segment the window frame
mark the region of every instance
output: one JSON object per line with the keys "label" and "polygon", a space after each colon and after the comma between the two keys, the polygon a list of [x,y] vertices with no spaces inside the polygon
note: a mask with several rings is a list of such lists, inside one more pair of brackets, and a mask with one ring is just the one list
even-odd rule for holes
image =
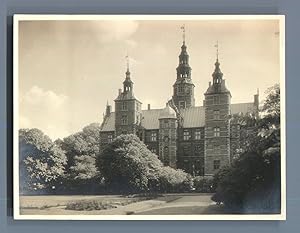
{"label": "window frame", "polygon": [[201,140],[202,136],[201,138],[202,135],[201,130],[197,129],[199,130],[195,130],[195,136],[194,134],[195,140]]}
{"label": "window frame", "polygon": [[213,132],[214,132],[213,136],[214,134],[214,137],[220,137],[220,127],[214,127]]}
{"label": "window frame", "polygon": [[127,111],[128,110],[128,106],[127,102],[122,102],[122,106],[121,107],[122,111]]}
{"label": "window frame", "polygon": [[186,141],[187,141],[191,139],[191,135],[189,130],[184,130],[183,133],[183,140]]}
{"label": "window frame", "polygon": [[151,132],[150,137],[150,141],[152,142],[156,142],[157,140],[157,133],[155,132]]}
{"label": "window frame", "polygon": [[121,124],[124,125],[128,125],[128,116],[126,115],[122,115],[121,118]]}
{"label": "window frame", "polygon": [[213,166],[214,170],[216,170],[220,169],[221,165],[221,161],[219,160],[214,160],[213,162]]}

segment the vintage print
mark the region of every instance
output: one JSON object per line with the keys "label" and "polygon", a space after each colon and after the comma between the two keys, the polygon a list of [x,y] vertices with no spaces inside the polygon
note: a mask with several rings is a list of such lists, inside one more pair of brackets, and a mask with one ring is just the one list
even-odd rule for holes
{"label": "vintage print", "polygon": [[131,220],[284,220],[286,215],[285,190],[285,101],[284,56],[284,16],[253,16],[119,15],[14,15],[14,215],[15,219]]}

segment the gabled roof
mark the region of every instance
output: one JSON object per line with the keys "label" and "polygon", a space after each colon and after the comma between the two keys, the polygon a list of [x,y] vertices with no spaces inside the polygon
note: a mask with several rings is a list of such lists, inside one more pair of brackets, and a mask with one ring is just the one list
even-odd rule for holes
{"label": "gabled roof", "polygon": [[[183,128],[196,128],[205,126],[205,108],[202,106],[198,106],[196,107],[192,107],[181,110],[181,114],[183,118]],[[141,125],[146,129],[159,129],[159,119],[161,114],[163,113],[164,109],[153,109],[149,110],[142,110],[142,114]],[[241,113],[247,114],[245,113],[249,112],[254,112],[255,108],[254,104],[250,102],[251,103],[245,103],[231,104],[231,115]],[[104,119],[101,130],[102,132],[115,131],[115,114],[113,111],[109,116]]]}

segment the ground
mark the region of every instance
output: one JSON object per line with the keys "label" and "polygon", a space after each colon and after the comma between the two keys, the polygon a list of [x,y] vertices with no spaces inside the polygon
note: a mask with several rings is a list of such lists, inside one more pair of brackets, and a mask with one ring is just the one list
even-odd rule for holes
{"label": "ground", "polygon": [[84,196],[79,195],[73,196],[68,195],[68,196],[59,195],[55,196],[51,195],[47,196],[20,196],[20,214],[30,215],[34,214],[35,215],[108,215],[123,214],[127,215],[131,214],[144,215],[185,214],[211,214],[222,213],[222,208],[212,201],[211,200],[211,194],[184,193],[182,194],[165,194],[152,199],[139,201],[125,205],[118,205],[114,208],[105,210],[87,210],[83,211],[73,210],[66,210],[66,205],[70,202],[87,200],[104,201],[104,202],[111,201],[115,203],[123,203],[133,199],[135,197],[126,197],[118,195]]}

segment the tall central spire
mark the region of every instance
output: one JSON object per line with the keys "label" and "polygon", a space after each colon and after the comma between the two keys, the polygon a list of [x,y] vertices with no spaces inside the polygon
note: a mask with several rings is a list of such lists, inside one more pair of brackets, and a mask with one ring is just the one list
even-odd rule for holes
{"label": "tall central spire", "polygon": [[192,81],[191,74],[191,68],[189,64],[189,56],[187,52],[186,39],[185,34],[186,30],[185,29],[185,25],[183,25],[179,28],[182,30],[182,37],[183,43],[181,47],[181,51],[179,55],[179,63],[176,69],[177,72],[177,76],[176,81],[173,86],[173,95],[172,99],[174,103],[174,104],[178,109],[182,109],[190,107],[195,105],[194,92],[194,85]]}

